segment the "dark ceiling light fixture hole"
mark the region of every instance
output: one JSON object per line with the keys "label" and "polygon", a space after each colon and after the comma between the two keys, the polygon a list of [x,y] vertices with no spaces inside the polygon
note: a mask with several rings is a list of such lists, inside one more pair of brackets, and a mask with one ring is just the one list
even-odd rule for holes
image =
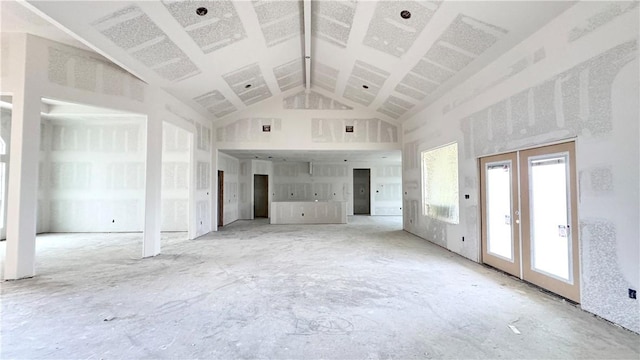
{"label": "dark ceiling light fixture hole", "polygon": [[204,7],[200,7],[196,9],[196,14],[199,16],[204,16],[208,13],[208,9]]}
{"label": "dark ceiling light fixture hole", "polygon": [[404,19],[409,19],[411,16],[411,12],[407,10],[402,10],[400,14],[400,16]]}
{"label": "dark ceiling light fixture hole", "polygon": [[247,84],[246,86],[245,84],[245,89],[248,89],[252,87],[252,85],[251,84]]}
{"label": "dark ceiling light fixture hole", "polygon": [[369,89],[369,86],[367,85],[363,85],[361,86],[365,89]]}

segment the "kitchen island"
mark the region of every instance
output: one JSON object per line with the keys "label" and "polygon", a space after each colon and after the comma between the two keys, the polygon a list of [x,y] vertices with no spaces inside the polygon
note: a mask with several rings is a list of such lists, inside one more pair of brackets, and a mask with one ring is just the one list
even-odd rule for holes
{"label": "kitchen island", "polygon": [[347,201],[280,201],[271,203],[270,224],[347,224]]}

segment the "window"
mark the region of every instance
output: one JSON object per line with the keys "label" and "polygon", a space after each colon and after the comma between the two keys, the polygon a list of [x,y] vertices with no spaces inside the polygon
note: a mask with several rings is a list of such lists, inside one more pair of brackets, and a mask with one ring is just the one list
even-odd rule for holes
{"label": "window", "polygon": [[422,152],[422,185],[423,215],[450,223],[459,224],[458,157],[458,150],[457,143],[453,143],[448,145]]}

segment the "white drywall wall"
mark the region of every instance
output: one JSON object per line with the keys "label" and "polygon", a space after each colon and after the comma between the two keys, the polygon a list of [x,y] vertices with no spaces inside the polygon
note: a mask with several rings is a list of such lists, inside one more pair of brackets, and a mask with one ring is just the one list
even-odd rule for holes
{"label": "white drywall wall", "polygon": [[164,122],[163,127],[162,183],[162,220],[161,227],[162,231],[188,231],[189,227],[189,209],[191,174],[191,137],[189,132],[169,123]]}
{"label": "white drywall wall", "polygon": [[331,200],[347,202],[347,215],[353,215],[353,169],[371,169],[371,215],[402,215],[401,172],[401,165],[397,163],[372,162],[326,163],[314,163],[312,174],[309,174],[309,163],[293,162],[274,162],[273,197],[273,201],[326,201]]}
{"label": "white drywall wall", "polygon": [[145,143],[143,126],[145,121],[139,117],[135,119],[112,119],[100,120],[89,118],[63,119],[58,118],[46,120],[51,128],[49,140],[44,142],[48,159],[50,172],[42,172],[43,183],[47,183],[50,207],[42,212],[49,212],[49,232],[119,232],[142,231],[144,211],[144,169]]}
{"label": "white drywall wall", "polygon": [[239,175],[239,186],[238,190],[239,202],[239,219],[254,219],[254,175],[268,175],[268,186],[269,190],[268,201],[270,207],[273,191],[273,164],[271,161],[247,159],[244,159],[239,162],[240,166]]}
{"label": "white drywall wall", "polygon": [[[216,148],[225,150],[244,149],[269,150],[267,149],[289,150],[400,150],[400,131],[398,125],[378,118],[376,113],[366,109],[335,107],[328,108],[320,103],[306,104],[307,108],[292,107],[291,102],[299,97],[298,91],[288,91],[247,110],[241,111],[221,121],[215,123]],[[345,126],[354,126],[353,133],[345,133]],[[263,132],[263,125],[270,126],[270,132]],[[334,101],[329,96],[325,96],[326,101]],[[321,94],[315,91],[311,94]]]}
{"label": "white drywall wall", "polygon": [[223,171],[224,173],[224,179],[223,200],[224,202],[223,225],[226,225],[239,219],[239,192],[240,184],[239,180],[240,162],[238,159],[223,153],[218,153],[218,170]]}
{"label": "white drywall wall", "polygon": [[[479,261],[480,239],[478,157],[570,139],[576,139],[579,202],[578,206],[581,272],[581,306],[587,310],[635,331],[640,331],[640,302],[628,298],[627,288],[640,288],[640,271],[638,259],[640,240],[638,225],[639,213],[638,39],[638,7],[609,2],[580,2],[484,69],[403,124],[403,149],[404,225],[406,230],[432,241],[475,261]],[[459,147],[460,223],[454,226],[421,215],[420,151],[457,141]],[[470,200],[464,199],[464,194],[470,194]]]}
{"label": "white drywall wall", "polygon": [[238,189],[239,203],[239,219],[252,219],[253,207],[252,209],[253,197],[252,198],[253,190],[252,160],[244,159],[239,161]]}

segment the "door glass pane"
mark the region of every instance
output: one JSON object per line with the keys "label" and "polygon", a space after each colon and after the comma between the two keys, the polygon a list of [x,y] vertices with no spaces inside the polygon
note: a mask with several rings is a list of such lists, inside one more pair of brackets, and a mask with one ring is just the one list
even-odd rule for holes
{"label": "door glass pane", "polygon": [[542,158],[529,158],[530,204],[531,220],[531,257],[533,269],[559,278],[566,281],[571,281],[570,275],[570,245],[568,195],[567,176],[568,156],[556,154]]}
{"label": "door glass pane", "polygon": [[512,218],[511,179],[512,163],[510,161],[502,163],[492,163],[487,165],[486,174],[486,205],[487,227],[487,248],[489,253],[505,258],[513,262],[513,245]]}

